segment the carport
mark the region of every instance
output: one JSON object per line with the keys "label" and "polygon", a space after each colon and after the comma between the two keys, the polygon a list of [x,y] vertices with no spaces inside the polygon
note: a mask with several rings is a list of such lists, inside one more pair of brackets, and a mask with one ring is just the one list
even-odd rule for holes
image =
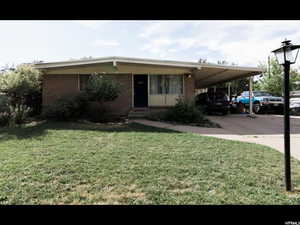
{"label": "carport", "polygon": [[[263,71],[262,69],[253,67],[246,67],[230,66],[226,66],[214,64],[201,64],[201,68],[202,69],[193,71],[193,72],[195,79],[195,88],[197,89],[201,89],[209,87],[215,85],[231,81],[242,78],[249,77],[249,88],[250,96],[249,94],[250,109],[250,113],[252,113],[252,84],[253,76],[261,74]],[[228,86],[228,93],[230,90],[230,86]]]}
{"label": "carport", "polygon": [[224,66],[212,64],[201,64],[201,69],[199,70],[195,70],[193,73],[195,77],[195,87],[198,88],[206,88],[206,87],[226,82],[246,77],[250,77],[261,74],[263,71],[262,69],[254,67],[248,67],[228,66]]}

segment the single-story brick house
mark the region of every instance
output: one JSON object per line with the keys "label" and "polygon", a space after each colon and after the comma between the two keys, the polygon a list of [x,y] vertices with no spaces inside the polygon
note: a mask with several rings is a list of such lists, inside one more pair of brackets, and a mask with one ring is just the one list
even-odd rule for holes
{"label": "single-story brick house", "polygon": [[49,105],[58,98],[67,94],[76,94],[83,90],[84,85],[89,75],[95,73],[101,74],[112,77],[121,84],[122,88],[120,96],[114,101],[106,104],[115,114],[126,115],[133,109],[138,108],[153,108],[168,107],[174,105],[178,97],[180,96],[186,99],[192,99],[195,95],[196,89],[205,88],[220,83],[244,77],[254,76],[262,73],[261,69],[253,67],[245,67],[229,66],[207,63],[184,62],[180,61],[160,60],[120,57],[107,57],[101,58],[65,61],[46,63],[37,63],[33,65],[43,73],[43,105]]}

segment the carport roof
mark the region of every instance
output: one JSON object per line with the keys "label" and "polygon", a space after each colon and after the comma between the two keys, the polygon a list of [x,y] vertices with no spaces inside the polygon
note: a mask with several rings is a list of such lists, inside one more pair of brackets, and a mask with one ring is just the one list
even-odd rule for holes
{"label": "carport roof", "polygon": [[215,66],[203,66],[200,70],[194,71],[195,80],[195,84],[196,88],[204,88],[221,83],[222,83],[234,80],[241,78],[253,76],[261,74],[263,71],[262,69],[253,67],[237,67],[219,66],[221,67]]}
{"label": "carport roof", "polygon": [[203,63],[180,61],[162,60],[139,58],[119,57],[116,56],[112,57],[108,57],[74,60],[63,61],[44,63],[35,63],[34,67],[38,69],[50,69],[70,67],[85,65],[99,64],[104,63],[112,63],[114,67],[119,63],[127,63],[132,64],[160,66],[163,68],[169,67],[180,68],[186,68],[186,71],[194,75],[196,83],[196,88],[203,88],[220,83],[229,81],[244,77],[247,77],[260,74],[262,73],[262,69],[255,67],[249,67],[231,66],[208,63]]}

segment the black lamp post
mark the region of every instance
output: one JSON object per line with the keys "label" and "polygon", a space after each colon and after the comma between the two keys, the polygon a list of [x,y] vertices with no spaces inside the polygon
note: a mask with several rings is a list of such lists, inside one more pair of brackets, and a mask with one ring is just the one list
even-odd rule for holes
{"label": "black lamp post", "polygon": [[[284,68],[284,132],[285,164],[285,177],[286,191],[291,191],[292,187],[291,186],[291,177],[290,154],[290,129],[289,106],[289,77],[290,65],[295,63],[297,58],[300,46],[300,45],[292,45],[290,40],[286,40],[282,42],[282,47],[272,51],[275,55],[279,64],[281,64]],[[294,54],[295,50],[297,51],[294,57]]]}

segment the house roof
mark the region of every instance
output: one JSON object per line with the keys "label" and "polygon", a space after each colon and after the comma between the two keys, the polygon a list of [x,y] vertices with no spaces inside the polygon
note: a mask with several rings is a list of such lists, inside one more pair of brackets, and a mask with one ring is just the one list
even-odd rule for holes
{"label": "house roof", "polygon": [[61,61],[45,63],[38,63],[34,64],[36,68],[43,68],[41,69],[48,68],[63,67],[70,66],[85,65],[101,63],[112,62],[132,63],[141,64],[159,65],[166,66],[187,67],[200,68],[200,67],[199,63],[188,62],[178,61],[164,60],[146,59],[142,58],[138,58],[120,57],[115,56],[111,57],[108,57],[94,58],[75,60]]}
{"label": "house roof", "polygon": [[123,57],[115,56],[112,57],[92,58],[76,60],[61,61],[44,63],[35,63],[34,67],[38,69],[61,69],[68,68],[76,66],[84,66],[96,64],[107,63],[111,63],[116,66],[120,63],[153,66],[164,68],[179,68],[186,69],[195,75],[196,85],[199,89],[207,86],[240,78],[255,75],[262,74],[262,69],[255,67],[251,67],[231,66],[209,63],[188,62],[184,61],[162,60],[152,59]]}

